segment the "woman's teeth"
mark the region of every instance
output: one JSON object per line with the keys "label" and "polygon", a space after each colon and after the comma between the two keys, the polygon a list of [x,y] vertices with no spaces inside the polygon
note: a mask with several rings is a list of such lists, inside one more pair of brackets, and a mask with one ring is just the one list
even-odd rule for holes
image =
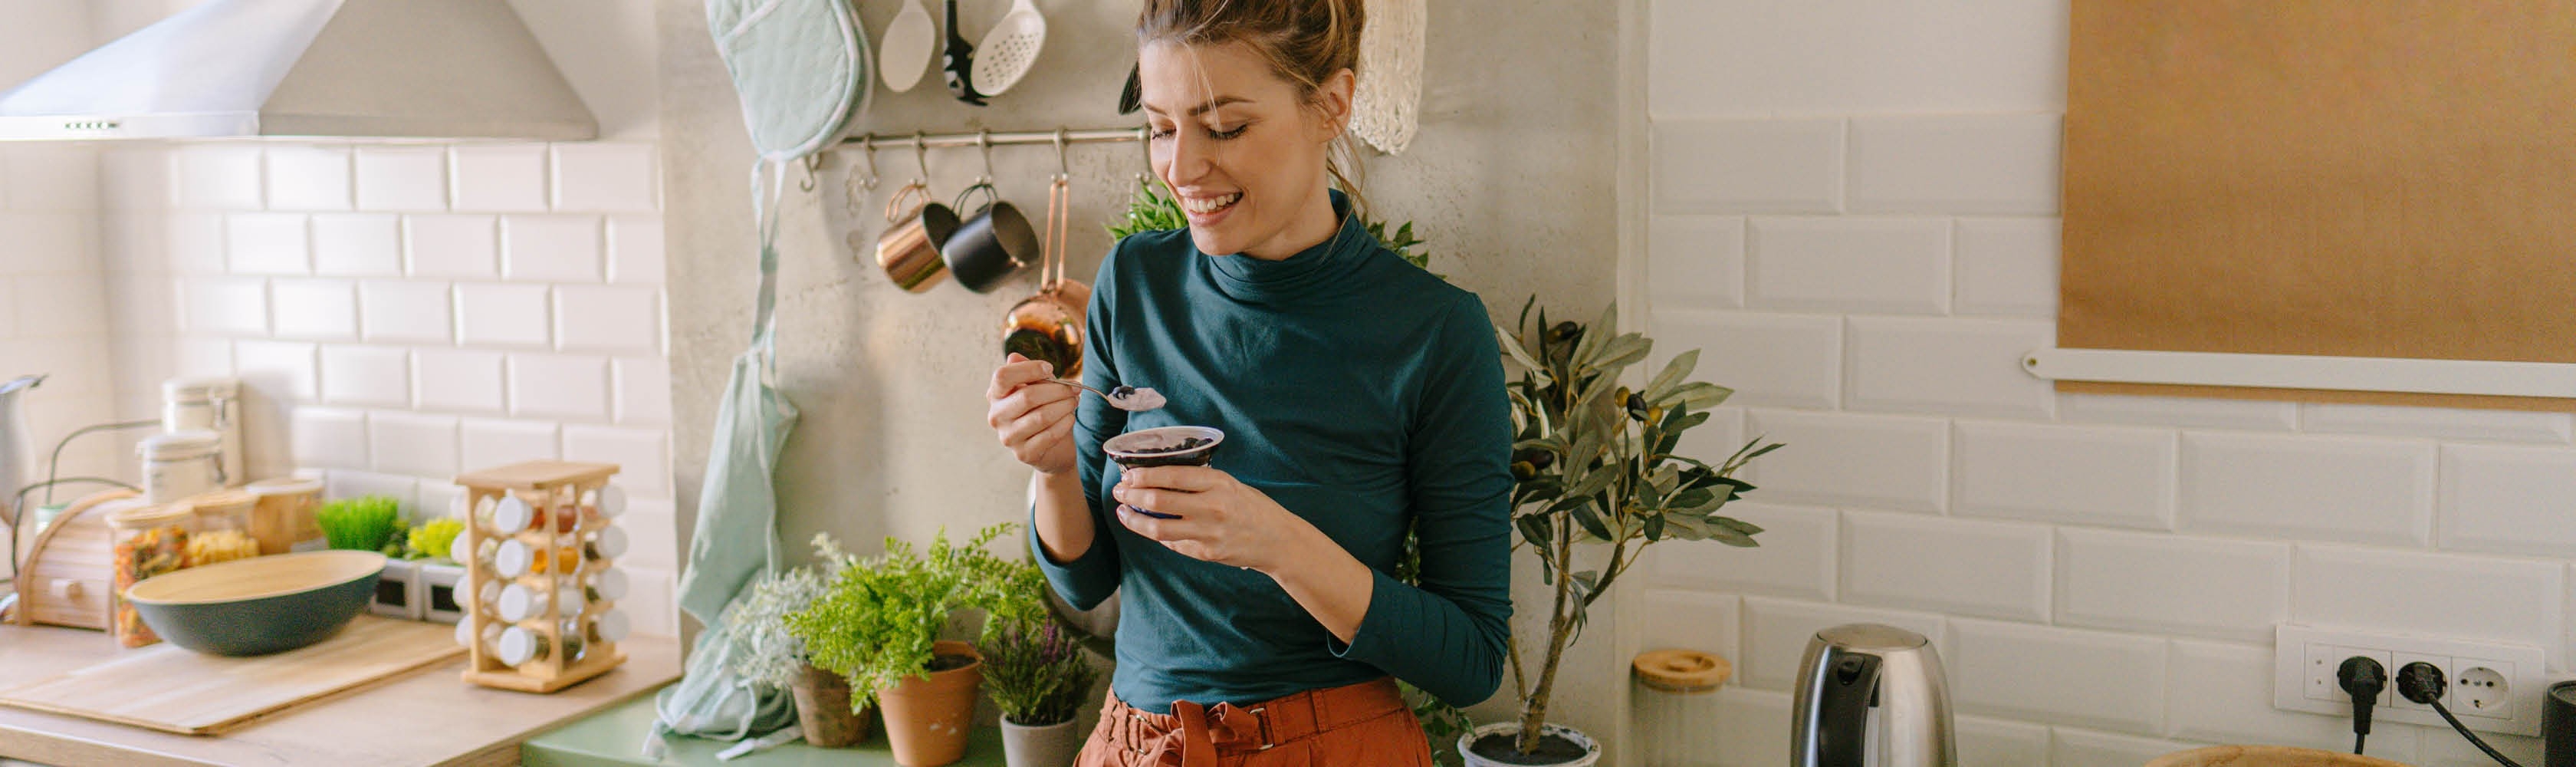
{"label": "woman's teeth", "polygon": [[1213,213],[1231,206],[1241,198],[1242,193],[1235,193],[1211,198],[1184,197],[1183,204],[1188,212],[1201,215]]}

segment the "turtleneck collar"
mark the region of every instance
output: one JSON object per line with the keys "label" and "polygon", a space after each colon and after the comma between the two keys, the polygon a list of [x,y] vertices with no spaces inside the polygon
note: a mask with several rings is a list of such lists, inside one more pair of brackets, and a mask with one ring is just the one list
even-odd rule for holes
{"label": "turtleneck collar", "polygon": [[1208,257],[1209,272],[1216,287],[1231,298],[1262,301],[1299,297],[1334,284],[1364,264],[1366,254],[1377,246],[1356,216],[1351,215],[1348,197],[1338,190],[1329,190],[1332,207],[1340,225],[1333,237],[1284,259],[1271,261],[1238,254]]}

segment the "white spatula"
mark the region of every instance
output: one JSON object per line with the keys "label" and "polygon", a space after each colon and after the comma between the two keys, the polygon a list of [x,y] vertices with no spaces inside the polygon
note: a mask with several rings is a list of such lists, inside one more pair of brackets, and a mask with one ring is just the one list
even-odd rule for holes
{"label": "white spatula", "polygon": [[881,40],[879,70],[886,86],[893,91],[902,93],[917,84],[931,61],[936,39],[931,17],[918,0],[908,0],[896,16],[889,23]]}
{"label": "white spatula", "polygon": [[972,78],[977,91],[984,95],[999,95],[1010,88],[1030,70],[1044,43],[1047,24],[1031,0],[1015,0],[1012,8],[985,37],[973,65]]}

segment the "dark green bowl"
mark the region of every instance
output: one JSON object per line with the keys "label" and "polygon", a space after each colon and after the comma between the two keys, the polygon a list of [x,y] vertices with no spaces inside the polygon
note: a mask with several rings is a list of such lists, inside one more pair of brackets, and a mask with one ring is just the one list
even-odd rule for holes
{"label": "dark green bowl", "polygon": [[258,557],[181,570],[139,582],[127,589],[127,598],[148,627],[162,639],[189,650],[216,655],[249,656],[282,652],[317,643],[335,634],[371,602],[387,559],[377,552],[332,550]]}

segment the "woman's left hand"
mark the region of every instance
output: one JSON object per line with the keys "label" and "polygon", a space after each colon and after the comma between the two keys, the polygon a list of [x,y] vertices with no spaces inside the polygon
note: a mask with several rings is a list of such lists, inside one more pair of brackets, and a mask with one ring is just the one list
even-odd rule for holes
{"label": "woman's left hand", "polygon": [[[1127,470],[1112,491],[1119,520],[1129,529],[1186,556],[1205,561],[1256,570],[1275,575],[1277,566],[1296,560],[1298,549],[1318,530],[1262,492],[1241,483],[1225,471],[1198,466],[1162,466]],[[1138,512],[1138,507],[1176,518],[1164,519]]]}

